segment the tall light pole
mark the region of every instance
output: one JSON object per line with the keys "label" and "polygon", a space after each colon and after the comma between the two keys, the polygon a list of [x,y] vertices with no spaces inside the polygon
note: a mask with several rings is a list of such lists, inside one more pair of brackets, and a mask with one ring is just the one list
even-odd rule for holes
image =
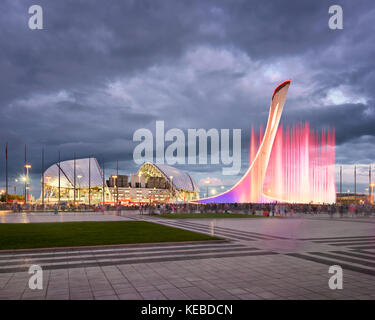
{"label": "tall light pole", "polygon": [[357,184],[356,177],[357,179],[356,170],[356,166],[354,166],[354,189],[355,196],[356,198],[357,189],[356,191]]}
{"label": "tall light pole", "polygon": [[91,155],[89,158],[89,169],[88,167],[89,171],[89,208],[91,204]]}
{"label": "tall light pole", "polygon": [[44,186],[45,188],[44,179],[44,147],[42,150],[42,205],[44,209]]}
{"label": "tall light pole", "polygon": [[5,152],[6,168],[6,190],[5,201],[8,202],[8,143],[6,143]]}
{"label": "tall light pole", "polygon": [[340,182],[339,186],[340,194],[342,193],[342,166],[340,166]]}
{"label": "tall light pole", "polygon": [[27,171],[26,167],[27,163],[27,152],[26,145],[25,143],[24,150],[24,164],[25,172],[25,176],[24,183],[25,181],[24,188],[24,203],[26,206],[27,200],[27,180],[26,175],[27,177]]}
{"label": "tall light pole", "polygon": [[104,158],[102,158],[103,175],[102,178],[102,193],[103,207],[105,203],[105,169]]}
{"label": "tall light pole", "polygon": [[26,194],[26,198],[24,199],[27,199],[29,194],[29,190],[30,186],[29,181],[29,169],[31,169],[31,165],[30,164],[26,164],[25,166],[26,172],[25,186]]}
{"label": "tall light pole", "polygon": [[76,205],[76,153],[74,153],[74,179],[73,184],[74,190],[73,195],[74,205]]}
{"label": "tall light pole", "polygon": [[[118,178],[119,174],[119,172],[118,159],[116,162],[116,178]],[[116,185],[116,204],[118,204],[118,199],[119,201],[118,196],[118,182]]]}
{"label": "tall light pole", "polygon": [[58,157],[58,170],[59,168],[58,173],[58,203],[60,206],[61,192],[61,154],[59,150]]}
{"label": "tall light pole", "polygon": [[117,203],[117,199],[118,201],[117,197],[118,193],[116,192],[117,188],[117,185],[116,180],[118,176],[116,175],[112,175],[112,178],[114,182],[114,187],[113,185],[114,190],[116,193],[116,205]]}
{"label": "tall light pole", "polygon": [[26,175],[24,175],[23,177],[22,175],[22,180],[24,183],[24,202],[26,205],[26,184],[27,178],[26,180]]}

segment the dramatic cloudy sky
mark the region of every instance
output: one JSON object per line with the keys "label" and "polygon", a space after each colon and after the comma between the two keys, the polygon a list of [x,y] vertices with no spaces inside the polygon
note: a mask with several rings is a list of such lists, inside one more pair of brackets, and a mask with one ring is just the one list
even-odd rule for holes
{"label": "dramatic cloudy sky", "polygon": [[[375,163],[375,40],[374,25],[375,8],[373,0],[326,1],[300,0],[276,1],[221,1],[217,0],[197,1],[138,1],[114,0],[110,1],[54,0],[1,0],[0,39],[0,142],[2,146],[9,142],[10,176],[12,180],[22,174],[24,145],[27,144],[28,158],[32,165],[32,185],[35,196],[39,189],[41,148],[45,148],[47,166],[55,162],[60,149],[63,159],[71,159],[75,151],[80,158],[90,154],[100,159],[104,156],[108,168],[114,168],[116,159],[120,161],[121,172],[128,173],[137,170],[132,155],[136,144],[132,139],[134,131],[139,128],[148,128],[154,131],[156,120],[164,120],[167,128],[230,128],[242,128],[244,171],[246,169],[250,126],[265,125],[272,90],[282,80],[293,79],[282,120],[286,124],[306,119],[316,128],[336,128],[337,164],[345,165],[345,188],[351,188],[352,178],[351,164],[362,164],[359,181],[366,181],[365,164]],[[240,176],[221,176],[221,166],[186,166],[179,167],[190,172],[198,180],[214,176],[219,182],[228,186]],[[44,30],[29,30],[28,25],[28,7],[34,4],[41,5],[44,11]],[[344,12],[344,30],[330,30],[328,26],[328,7],[333,4],[340,4]],[[1,147],[0,186],[4,186],[4,147]]]}

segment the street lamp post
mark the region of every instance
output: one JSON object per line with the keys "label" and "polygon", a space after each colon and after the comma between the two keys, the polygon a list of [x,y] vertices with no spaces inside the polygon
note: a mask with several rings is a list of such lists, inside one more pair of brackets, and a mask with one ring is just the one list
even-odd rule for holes
{"label": "street lamp post", "polygon": [[116,204],[118,201],[118,194],[117,189],[118,191],[116,184],[116,180],[118,176],[116,175],[112,175],[112,179],[114,180],[114,187],[113,185],[114,189],[115,191],[116,189]]}
{"label": "street lamp post", "polygon": [[[120,204],[119,203],[119,194],[118,190],[119,184],[118,182],[116,185],[116,205]],[[119,164],[117,159],[116,164],[116,178],[118,178],[119,174]]]}
{"label": "street lamp post", "polygon": [[89,188],[88,192],[89,200],[89,208],[91,205],[91,155],[89,158]]}
{"label": "street lamp post", "polygon": [[73,190],[74,188],[73,197],[73,202],[75,207],[76,205],[76,154],[74,151],[73,173]]}
{"label": "street lamp post", "polygon": [[27,180],[25,175],[20,177],[22,178],[21,179],[24,183],[24,205],[26,205],[26,182]]}
{"label": "street lamp post", "polygon": [[31,165],[29,164],[25,164],[26,173],[25,182],[25,205],[27,202],[27,200],[29,192],[29,169],[31,169]]}
{"label": "street lamp post", "polygon": [[102,176],[102,197],[103,207],[105,204],[105,167],[104,158],[102,158],[103,175]]}

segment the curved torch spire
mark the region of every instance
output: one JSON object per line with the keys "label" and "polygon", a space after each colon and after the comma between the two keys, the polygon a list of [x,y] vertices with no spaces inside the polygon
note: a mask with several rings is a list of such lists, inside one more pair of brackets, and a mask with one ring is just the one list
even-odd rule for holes
{"label": "curved torch spire", "polygon": [[281,116],[286,99],[291,80],[286,80],[278,85],[275,89],[272,96],[267,124],[265,132],[259,148],[253,161],[244,175],[232,188],[225,192],[216,196],[202,199],[194,201],[200,203],[224,203],[247,202],[258,202],[262,195],[262,190],[265,176],[272,148],[280,121]]}

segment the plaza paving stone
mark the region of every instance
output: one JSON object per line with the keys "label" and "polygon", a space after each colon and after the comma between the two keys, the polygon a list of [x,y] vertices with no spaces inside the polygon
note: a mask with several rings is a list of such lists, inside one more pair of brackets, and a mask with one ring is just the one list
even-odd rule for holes
{"label": "plaza paving stone", "polygon": [[[2,214],[0,222],[36,222],[144,220],[203,233],[214,234],[229,241],[224,243],[168,244],[152,245],[80,248],[76,250],[52,249],[45,251],[23,251],[0,252],[0,299],[49,299],[54,300],[77,299],[95,299],[99,300],[136,299],[154,300],[175,299],[252,299],[375,299],[375,218],[334,218],[311,216],[276,219],[198,219],[176,220],[138,215],[134,212],[124,212],[120,215],[109,213],[67,213],[55,215],[50,213],[14,214]],[[27,271],[31,264],[40,264],[43,269],[43,290],[32,290],[27,286],[30,276]],[[328,268],[332,265],[343,266],[344,282],[342,290],[331,290],[328,286],[329,275]]]}

